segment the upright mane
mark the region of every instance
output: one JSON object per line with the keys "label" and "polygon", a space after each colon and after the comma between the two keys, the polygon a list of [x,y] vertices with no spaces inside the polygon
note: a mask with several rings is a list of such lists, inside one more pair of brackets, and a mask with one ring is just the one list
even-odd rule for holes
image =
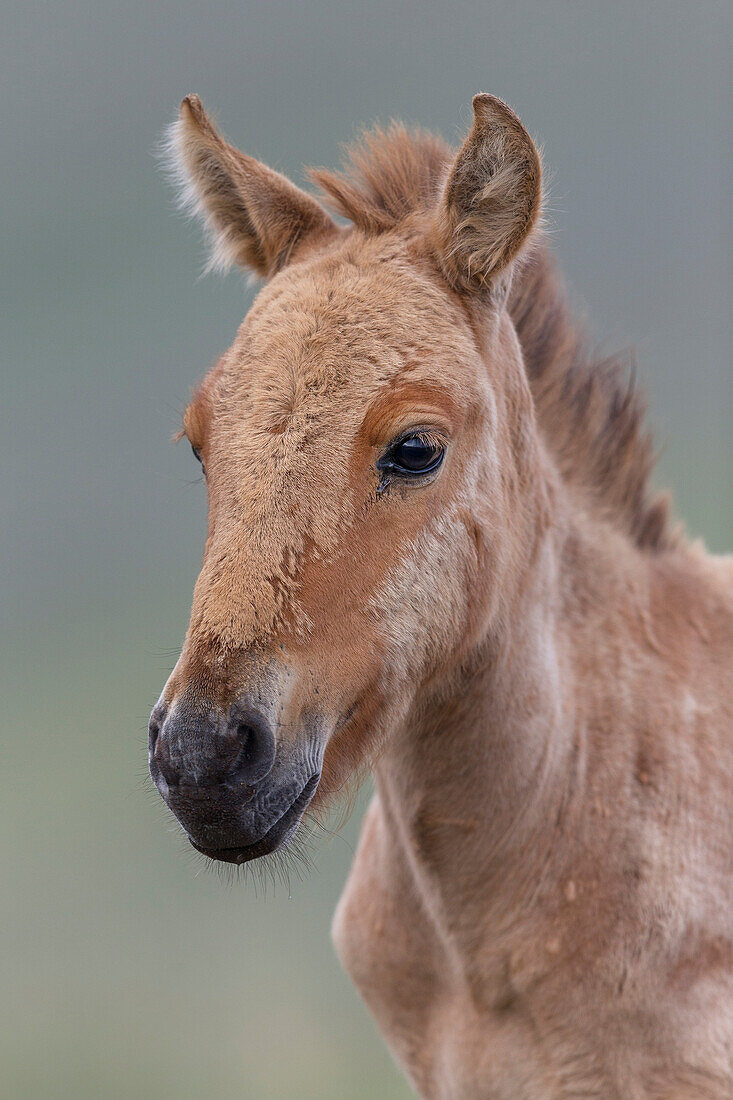
{"label": "upright mane", "polygon": [[[627,533],[637,547],[658,552],[675,544],[679,537],[670,524],[668,496],[651,492],[650,481],[654,463],[653,441],[644,423],[646,406],[635,385],[633,364],[628,355],[601,357],[591,351],[583,327],[571,314],[565,289],[542,235],[538,231],[529,246],[512,285],[508,307],[521,344],[541,430],[565,480],[583,494],[586,503]],[[440,137],[393,122],[387,129],[375,128],[346,148],[342,172],[314,168],[310,174],[330,206],[369,235],[392,230],[414,211],[429,210],[438,200],[454,153]]]}

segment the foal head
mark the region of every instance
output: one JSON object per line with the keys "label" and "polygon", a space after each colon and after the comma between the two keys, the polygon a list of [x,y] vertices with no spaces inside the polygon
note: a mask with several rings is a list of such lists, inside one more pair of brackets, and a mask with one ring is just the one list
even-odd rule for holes
{"label": "foal head", "polygon": [[184,431],[205,473],[210,508],[206,548],[182,653],[150,720],[150,766],[154,781],[196,848],[215,858],[240,863],[273,851],[292,837],[308,804],[332,793],[405,720],[421,691],[439,686],[481,643],[506,605],[512,575],[531,554],[536,523],[536,441],[531,400],[515,332],[504,307],[513,265],[537,221],[540,203],[540,165],[534,146],[514,113],[496,98],[483,94],[475,98],[473,129],[455,159],[437,140],[395,128],[366,138],[349,176],[313,174],[351,225],[339,226],[313,197],[221,140],[195,96],[184,100],[171,142],[187,196],[207,222],[217,264],[239,263],[268,279],[229,349],[199,387],[184,416]]}

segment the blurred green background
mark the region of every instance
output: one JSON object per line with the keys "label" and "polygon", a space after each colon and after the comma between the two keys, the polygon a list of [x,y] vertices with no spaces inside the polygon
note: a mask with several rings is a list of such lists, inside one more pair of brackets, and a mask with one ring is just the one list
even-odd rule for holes
{"label": "blurred green background", "polygon": [[733,546],[730,279],[730,105],[726,93],[732,5],[682,0],[455,2],[177,2],[25,2],[1,7],[3,301],[1,569],[3,739],[0,814],[0,1095],[13,1098],[398,1098],[409,1094],[329,945],[328,924],[352,855],[359,813],[338,839],[319,845],[313,875],[265,897],[202,867],[146,781],[146,718],[177,655],[203,544],[206,499],[189,449],[169,444],[191,386],[230,341],[252,295],[242,277],[198,279],[204,257],[197,228],[180,219],[152,152],[184,93],[196,91],[238,145],[301,181],[301,163],[335,163],[339,144],[363,124],[397,115],[458,139],[469,125],[471,94],[484,89],[508,99],[543,145],[553,176],[550,211],[557,251],[596,334],[609,347],[635,345],[662,456],[657,479],[675,490],[678,514],[716,551]]}

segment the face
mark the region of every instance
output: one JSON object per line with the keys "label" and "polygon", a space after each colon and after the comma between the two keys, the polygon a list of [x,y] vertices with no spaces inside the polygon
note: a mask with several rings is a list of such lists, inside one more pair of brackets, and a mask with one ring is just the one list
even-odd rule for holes
{"label": "face", "polygon": [[[242,863],[273,851],[291,840],[307,807],[339,792],[355,772],[407,720],[418,694],[449,676],[486,631],[505,590],[506,563],[521,556],[521,515],[523,421],[530,404],[515,332],[497,301],[507,266],[537,217],[540,165],[530,140],[509,108],[488,96],[478,96],[473,129],[446,178],[439,145],[399,131],[377,137],[382,146],[371,178],[382,191],[379,201],[334,178],[329,185],[356,226],[348,232],[338,227],[313,198],[222,140],[195,96],[185,99],[171,139],[177,168],[185,180],[185,196],[203,216],[216,243],[215,259],[247,266],[271,280],[258,297],[230,349],[200,387],[185,415],[184,431],[205,471],[210,509],[207,542],[182,654],[150,718],[150,774],[196,848],[213,858]],[[423,208],[427,193],[437,202],[434,211]]]}
{"label": "face", "polygon": [[183,418],[186,434],[205,471],[209,502],[209,535],[183,651],[150,721],[150,757],[152,777],[198,849],[216,858],[241,862],[266,853],[290,839],[310,801],[338,789],[369,752],[404,718],[419,687],[471,639],[486,608],[465,598],[488,550],[477,529],[478,504],[501,493],[501,484],[486,485],[489,453],[496,449],[497,408],[485,365],[459,301],[410,258],[399,241],[350,242],[328,256],[281,274],[261,293],[231,348],[201,387]]}

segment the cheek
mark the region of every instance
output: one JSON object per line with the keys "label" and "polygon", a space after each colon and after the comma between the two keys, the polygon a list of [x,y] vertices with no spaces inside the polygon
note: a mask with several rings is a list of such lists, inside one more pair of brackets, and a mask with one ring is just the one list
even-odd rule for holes
{"label": "cheek", "polygon": [[307,639],[283,638],[286,648],[294,642],[308,650],[308,659],[335,705],[340,698],[339,684],[347,677],[350,687],[373,685],[391,696],[399,686],[429,675],[476,635],[477,603],[482,603],[481,578],[487,575],[487,542],[474,518],[480,473],[487,455],[475,454],[459,468],[451,469],[433,486],[420,491],[395,489],[383,500],[368,499],[342,534],[338,553],[331,555],[308,555],[297,573],[297,603],[310,626]]}
{"label": "cheek", "polygon": [[476,547],[457,508],[428,523],[390,568],[384,582],[372,596],[371,608],[387,644],[389,673],[399,679],[428,675],[460,646],[469,628],[469,596],[473,586],[476,562]]}

